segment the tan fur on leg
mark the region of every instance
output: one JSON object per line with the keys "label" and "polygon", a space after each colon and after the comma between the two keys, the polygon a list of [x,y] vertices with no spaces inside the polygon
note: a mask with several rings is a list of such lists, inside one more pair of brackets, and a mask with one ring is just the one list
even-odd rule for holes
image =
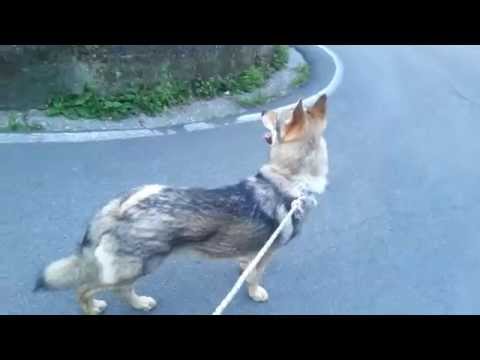
{"label": "tan fur on leg", "polygon": [[81,307],[85,314],[90,315],[97,315],[103,313],[107,306],[107,304],[105,301],[92,298],[94,294],[103,290],[103,287],[90,287],[85,285],[80,287],[77,291],[77,296]]}

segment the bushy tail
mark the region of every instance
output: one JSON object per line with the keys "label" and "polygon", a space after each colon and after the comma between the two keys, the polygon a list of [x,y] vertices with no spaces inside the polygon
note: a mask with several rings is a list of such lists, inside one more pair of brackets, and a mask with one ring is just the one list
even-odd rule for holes
{"label": "bushy tail", "polygon": [[82,282],[82,260],[80,255],[73,255],[53,262],[44,269],[37,279],[34,291],[43,290],[59,290],[72,288],[78,285]]}

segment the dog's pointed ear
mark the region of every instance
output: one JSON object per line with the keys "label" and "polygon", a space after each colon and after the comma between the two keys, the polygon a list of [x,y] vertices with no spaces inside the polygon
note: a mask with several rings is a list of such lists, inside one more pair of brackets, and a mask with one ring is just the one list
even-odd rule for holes
{"label": "dog's pointed ear", "polygon": [[272,132],[275,131],[276,123],[277,119],[277,115],[274,111],[270,111],[266,112],[267,111],[262,111],[261,118],[262,116],[262,121],[265,127]]}
{"label": "dog's pointed ear", "polygon": [[319,97],[313,106],[309,109],[309,113],[311,114],[313,118],[318,119],[322,119],[325,117],[327,109],[327,96],[328,95],[324,94],[323,95]]}
{"label": "dog's pointed ear", "polygon": [[302,100],[301,99],[293,111],[292,115],[292,119],[285,125],[284,137],[284,141],[292,141],[300,137],[303,133],[305,129],[305,114]]}

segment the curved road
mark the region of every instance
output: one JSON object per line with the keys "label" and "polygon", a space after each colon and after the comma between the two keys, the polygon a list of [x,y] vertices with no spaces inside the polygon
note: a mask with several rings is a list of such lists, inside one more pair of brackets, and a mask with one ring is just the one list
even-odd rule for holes
{"label": "curved road", "polygon": [[[242,291],[228,309],[226,314],[447,314],[480,313],[479,168],[480,154],[480,46],[334,46],[344,65],[344,81],[331,99],[328,134],[331,168],[330,185],[302,236],[281,251],[268,269],[264,280],[272,298],[268,304],[253,304]],[[36,272],[43,264],[69,253],[80,239],[91,212],[113,195],[138,184],[156,182],[180,185],[216,186],[235,181],[254,172],[266,157],[266,146],[262,140],[263,130],[259,123],[248,123],[211,130],[135,140],[74,144],[20,144],[0,145],[3,162],[0,183],[3,210],[0,219],[0,314],[78,314],[79,310],[72,292],[32,294],[31,290]],[[209,314],[238,277],[237,267],[229,262],[211,262],[172,257],[155,273],[139,283],[139,292],[155,296],[160,302],[153,314]],[[138,314],[108,294],[109,314]]]}

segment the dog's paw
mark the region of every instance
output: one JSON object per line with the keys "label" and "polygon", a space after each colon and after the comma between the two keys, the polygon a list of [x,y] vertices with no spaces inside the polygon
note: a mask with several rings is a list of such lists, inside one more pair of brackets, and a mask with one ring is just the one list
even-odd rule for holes
{"label": "dog's paw", "polygon": [[149,311],[153,309],[157,304],[156,300],[154,298],[146,296],[139,296],[134,299],[136,300],[131,303],[131,304],[134,308],[138,310]]}
{"label": "dog's paw", "polygon": [[98,315],[104,312],[107,306],[107,304],[106,302],[102,300],[92,299],[90,306],[87,308],[85,312],[89,315]]}
{"label": "dog's paw", "polygon": [[269,295],[266,289],[260,286],[257,286],[253,287],[249,287],[248,289],[248,293],[251,299],[257,302],[264,302],[268,301],[269,297]]}

